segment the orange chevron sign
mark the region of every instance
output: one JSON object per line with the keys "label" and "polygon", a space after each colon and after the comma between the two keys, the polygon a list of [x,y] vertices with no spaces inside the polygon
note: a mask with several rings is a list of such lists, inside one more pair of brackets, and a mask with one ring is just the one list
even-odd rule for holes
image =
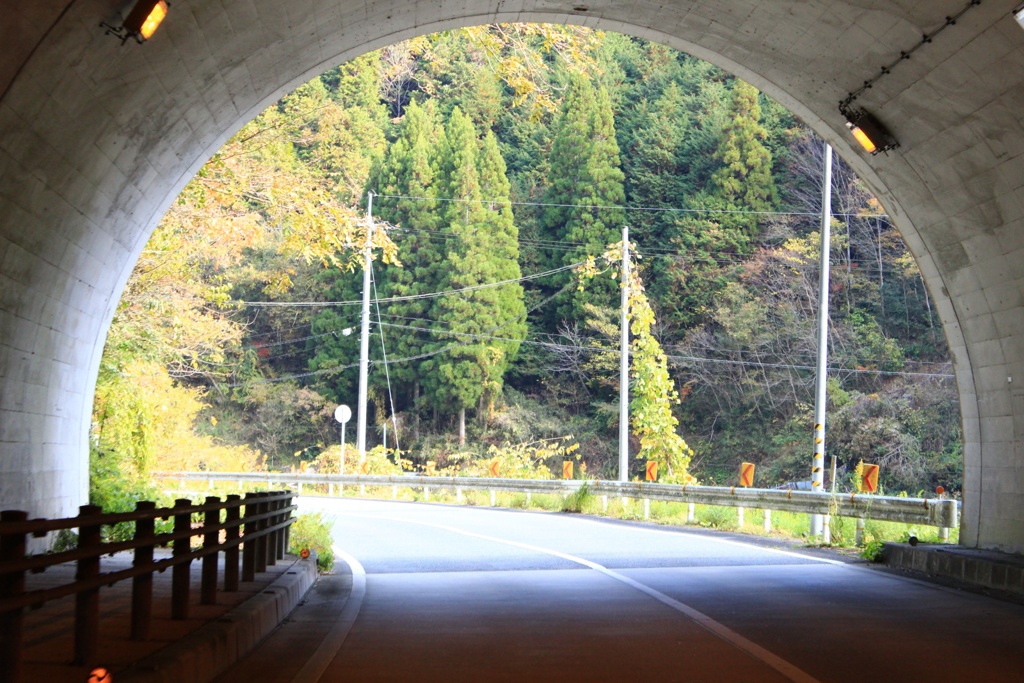
{"label": "orange chevron sign", "polygon": [[571,461],[563,461],[562,475],[563,479],[572,479],[573,477],[574,463]]}
{"label": "orange chevron sign", "polygon": [[646,481],[656,481],[658,473],[658,461],[647,461],[646,466]]}
{"label": "orange chevron sign", "polygon": [[861,462],[856,467],[857,478],[856,482],[859,491],[871,493],[877,492],[880,469],[879,465],[875,464],[869,464]]}
{"label": "orange chevron sign", "polygon": [[755,464],[746,462],[742,462],[740,469],[740,485],[744,487],[749,487],[753,486],[755,470]]}
{"label": "orange chevron sign", "polygon": [[494,459],[489,462],[488,467],[491,477],[496,478],[499,476],[500,463],[498,459]]}

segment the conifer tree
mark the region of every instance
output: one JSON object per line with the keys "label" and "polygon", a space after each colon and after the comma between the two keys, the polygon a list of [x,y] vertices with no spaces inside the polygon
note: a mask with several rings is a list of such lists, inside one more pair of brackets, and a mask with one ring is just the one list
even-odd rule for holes
{"label": "conifer tree", "polygon": [[[479,166],[481,195],[484,200],[484,220],[482,234],[487,240],[481,246],[482,253],[489,256],[489,278],[491,282],[514,280],[522,277],[519,262],[518,232],[510,202],[510,184],[506,174],[506,166],[499,150],[496,137],[489,131],[484,139]],[[521,283],[510,283],[494,289],[492,304],[495,314],[494,336],[513,341],[489,341],[501,353],[489,367],[485,383],[485,397],[489,415],[495,399],[501,392],[504,375],[517,355],[520,343],[526,336],[526,311]]]}
{"label": "conifer tree", "polygon": [[[552,146],[551,183],[546,202],[553,205],[545,211],[544,220],[550,239],[566,242],[572,248],[562,252],[561,265],[566,265],[602,254],[608,244],[618,241],[626,217],[620,207],[626,202],[610,97],[604,87],[595,88],[583,77],[573,77],[566,97],[561,120]],[[587,303],[607,308],[617,305],[618,286],[609,280],[593,283],[583,290],[576,291],[569,302],[563,301],[556,314],[563,318],[584,315]],[[567,276],[556,282],[563,284]]]}
{"label": "conifer tree", "polygon": [[738,79],[734,86],[729,119],[724,127],[722,139],[715,156],[722,166],[712,175],[711,183],[714,193],[734,207],[759,211],[770,211],[778,201],[777,192],[772,175],[772,158],[764,143],[768,133],[760,122],[761,112],[756,88]]}
{"label": "conifer tree", "polygon": [[[457,108],[452,113],[446,132],[446,143],[440,169],[445,177],[449,201],[446,231],[449,237],[448,244],[446,289],[458,290],[518,277],[516,234],[508,204],[508,183],[495,139],[489,134],[481,153],[472,121]],[[502,342],[487,337],[522,339],[525,333],[521,285],[511,284],[501,287],[489,287],[467,292],[454,292],[439,299],[437,321],[440,327],[451,334],[457,346],[439,355],[435,364],[440,396],[459,411],[460,443],[465,440],[465,413],[485,400],[492,400],[500,393],[503,375],[518,347],[518,342]],[[483,187],[498,195],[489,197],[493,202],[483,202]]]}
{"label": "conifer tree", "polygon": [[[437,233],[442,228],[439,217],[437,161],[437,140],[440,129],[432,107],[421,107],[412,101],[405,111],[398,140],[393,144],[383,165],[371,185],[380,196],[375,201],[375,214],[395,227],[394,236],[401,267],[388,266],[378,269],[379,296],[413,296],[443,290],[443,260],[445,255]],[[401,325],[429,329],[436,314],[436,299],[425,298],[392,303],[384,306],[382,312]],[[435,344],[428,332],[388,327],[385,332],[390,355],[397,358],[418,356]],[[424,359],[397,364],[390,368],[392,379],[405,385],[404,393],[415,404],[421,396]]]}

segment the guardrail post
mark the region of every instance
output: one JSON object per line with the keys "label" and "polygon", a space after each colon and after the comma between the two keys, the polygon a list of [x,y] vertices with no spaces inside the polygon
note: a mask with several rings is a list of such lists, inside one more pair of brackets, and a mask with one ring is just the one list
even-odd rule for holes
{"label": "guardrail post", "polygon": [[688,503],[687,516],[687,520],[686,520],[688,524],[693,524],[695,521],[695,504],[691,502],[692,503]]}
{"label": "guardrail post", "polygon": [[[256,548],[256,572],[261,573],[265,572],[267,568],[267,559],[269,543],[267,534],[264,533],[255,540]],[[268,528],[269,523],[265,513],[269,512],[269,504],[266,499],[269,493],[261,493],[256,506],[257,513],[262,517],[256,523],[256,529],[262,533]]]}
{"label": "guardrail post", "polygon": [[[22,629],[24,608],[17,608],[0,615],[0,663],[0,683],[18,683],[22,668],[22,646],[23,636]],[[13,533],[0,535],[0,562],[16,562],[24,559],[26,552],[26,533]],[[24,570],[18,570],[0,575],[0,597],[14,597],[22,594],[24,590]],[[27,511],[5,510],[0,513],[0,522],[25,522],[28,517]]]}
{"label": "guardrail post", "polygon": [[863,544],[864,535],[865,531],[865,519],[862,517],[858,517],[856,520],[855,541],[855,545],[860,546]]}
{"label": "guardrail post", "polygon": [[463,502],[462,489],[460,488],[456,488],[456,502],[460,504]]}
{"label": "guardrail post", "polygon": [[[134,577],[132,583],[131,640],[145,640],[149,639],[152,614],[152,600],[153,572],[150,572]],[[154,552],[154,542],[155,519],[152,515],[135,521],[135,542],[142,544],[134,549],[133,567],[152,565]],[[156,507],[156,503],[151,501],[138,501],[134,510],[152,514]]]}
{"label": "guardrail post", "polygon": [[330,497],[334,497],[334,484],[333,482],[329,482],[328,487],[329,487],[328,492],[328,496]]}
{"label": "guardrail post", "polygon": [[607,495],[603,495],[601,496],[603,512],[608,513],[609,499]]}
{"label": "guardrail post", "polygon": [[494,490],[490,490],[490,506],[495,508],[496,504],[496,494]]}
{"label": "guardrail post", "polygon": [[649,520],[650,516],[650,500],[644,497],[643,502],[643,514],[645,520]]}
{"label": "guardrail post", "polygon": [[[190,568],[191,560],[181,562],[172,566],[172,588],[171,609],[172,619],[183,620],[188,618],[190,593]],[[179,512],[173,515],[174,522],[173,526],[175,534],[185,534],[191,532],[191,514],[187,512]],[[172,555],[176,558],[181,558],[188,555],[191,550],[190,546],[191,536],[174,539]],[[191,507],[191,501],[187,499],[176,499],[174,508],[186,508]]]}
{"label": "guardrail post", "polygon": [[397,485],[393,485],[392,488],[392,499],[397,501],[397,497],[398,489]]}
{"label": "guardrail post", "polygon": [[763,512],[764,517],[763,520],[763,528],[765,532],[772,532],[772,522],[771,515],[772,511],[768,509],[764,509]]}
{"label": "guardrail post", "polygon": [[[91,588],[77,593],[76,598],[74,638],[74,663],[79,664],[88,664],[95,656],[98,644],[99,598],[99,588]],[[79,526],[78,549],[95,551],[93,555],[78,560],[75,578],[79,581],[91,579],[99,575],[102,539],[100,523]],[[83,518],[103,514],[100,506],[84,505],[79,508],[79,517]]]}
{"label": "guardrail post", "polygon": [[530,506],[532,498],[532,492],[527,491],[529,492],[526,492],[526,506]]}
{"label": "guardrail post", "polygon": [[[200,604],[207,605],[216,604],[218,560],[218,551],[204,555],[202,560],[201,579]],[[203,521],[204,530],[203,537],[203,547],[204,551],[217,547],[219,533],[215,528],[220,523],[220,498],[216,496],[207,496],[204,505],[217,507],[205,511]]]}
{"label": "guardrail post", "polygon": [[738,528],[742,529],[745,524],[745,508],[741,506],[737,506],[737,514]]}
{"label": "guardrail post", "polygon": [[254,581],[255,575],[257,543],[256,539],[250,538],[250,535],[256,531],[258,524],[249,518],[257,514],[258,507],[257,500],[258,493],[247,493],[244,498],[245,504],[244,515],[246,519],[244,526],[243,541],[242,574],[242,581],[249,582]]}
{"label": "guardrail post", "polygon": [[238,539],[241,533],[238,524],[240,516],[240,508],[235,503],[240,500],[240,496],[236,494],[229,494],[226,499],[228,506],[225,511],[225,522],[228,526],[225,531],[225,543],[229,544],[224,550],[224,592],[237,592],[239,585],[239,545],[229,545],[234,541]]}
{"label": "guardrail post", "polygon": [[430,501],[430,491],[429,487],[425,486],[423,488],[424,498],[425,503]]}

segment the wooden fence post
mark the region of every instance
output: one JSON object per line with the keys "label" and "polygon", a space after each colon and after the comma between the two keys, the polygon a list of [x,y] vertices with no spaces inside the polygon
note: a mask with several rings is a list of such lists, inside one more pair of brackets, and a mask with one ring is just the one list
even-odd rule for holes
{"label": "wooden fence post", "polygon": [[[172,602],[171,607],[172,619],[183,620],[188,618],[190,594],[190,567],[191,561],[175,564],[172,569]],[[180,512],[174,515],[174,534],[191,532],[191,514],[187,512]],[[174,540],[172,553],[175,558],[180,558],[190,553],[190,536]],[[174,508],[186,508],[191,507],[191,501],[187,499],[176,499]]]}
{"label": "wooden fence post", "polygon": [[[229,592],[238,591],[239,579],[239,547],[235,546],[226,548],[224,552],[224,591]],[[226,508],[225,523],[229,525],[225,532],[225,542],[230,543],[239,538],[240,530],[237,523],[240,515],[240,509],[235,503],[240,500],[240,495],[230,493],[227,497],[227,503],[231,506]]]}
{"label": "wooden fence post", "polygon": [[254,493],[247,493],[244,498],[245,504],[244,515],[247,519],[244,526],[243,537],[244,541],[242,565],[242,581],[249,582],[255,580],[256,554],[256,540],[249,537],[257,528],[256,523],[248,519],[251,515],[256,515],[258,505],[256,501],[258,494]]}
{"label": "wooden fence post", "polygon": [[[96,654],[98,643],[99,601],[99,587],[80,591],[76,595],[76,602],[74,624],[74,663],[79,664],[90,664]],[[78,560],[75,578],[79,581],[91,579],[99,575],[102,538],[100,523],[79,526],[78,550],[93,550],[95,554]],[[79,508],[79,517],[83,518],[103,514],[100,506],[84,505]]]}
{"label": "wooden fence post", "polygon": [[[18,683],[21,673],[23,636],[22,629],[24,608],[18,608],[0,615],[0,679],[0,683]],[[24,532],[0,535],[0,562],[14,562],[24,560],[26,551],[26,534]],[[22,594],[24,590],[24,569],[0,575],[0,598],[14,597]],[[23,522],[27,520],[27,512],[15,510],[0,511],[0,522]]]}
{"label": "wooden fence post", "polygon": [[[277,560],[283,560],[286,551],[287,535],[288,527],[282,527],[277,534]],[[289,498],[283,498],[278,504],[279,513],[277,516],[277,521],[279,524],[284,523],[289,513],[285,512],[285,508],[289,507]]]}
{"label": "wooden fence post", "polygon": [[[281,533],[284,542],[281,545],[281,559],[284,559],[292,538],[292,524],[287,525]],[[287,512],[282,513],[281,518],[282,521],[287,521],[292,515],[292,511],[288,510]],[[287,508],[292,507],[292,497],[289,496],[282,507]]]}
{"label": "wooden fence post", "polygon": [[[267,566],[267,558],[269,543],[267,533],[262,533],[256,540],[256,563],[255,568],[258,573],[266,572]],[[260,532],[265,532],[268,526],[268,520],[264,514],[268,512],[269,504],[266,500],[268,493],[260,493],[256,508],[257,514],[261,515],[261,519],[256,522],[256,529]]]}
{"label": "wooden fence post", "polygon": [[[145,640],[149,638],[152,613],[152,599],[153,573],[151,571],[133,578],[132,587],[131,640]],[[154,553],[155,517],[149,516],[145,518],[137,520],[135,524],[135,541],[145,543],[134,550],[133,567],[152,565]],[[138,501],[135,508],[137,512],[152,513],[156,507],[155,501]]]}
{"label": "wooden fence post", "polygon": [[[277,556],[280,539],[279,531],[275,530],[267,535],[267,554],[266,558],[267,566],[271,567],[276,565]],[[276,511],[280,508],[280,500],[273,500],[267,503],[268,511],[274,513],[268,518],[267,527],[274,527],[277,523],[279,519],[279,515]]]}
{"label": "wooden fence post", "polygon": [[[202,559],[201,578],[200,604],[207,605],[216,604],[218,557],[218,551],[204,555]],[[205,505],[215,507],[204,512],[203,524],[204,528],[203,541],[204,552],[217,547],[219,532],[214,528],[220,523],[221,502],[218,496],[208,496],[205,500]]]}

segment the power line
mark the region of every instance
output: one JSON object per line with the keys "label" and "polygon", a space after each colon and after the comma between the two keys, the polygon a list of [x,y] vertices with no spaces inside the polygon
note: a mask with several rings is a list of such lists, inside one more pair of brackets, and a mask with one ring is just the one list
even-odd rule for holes
{"label": "power line", "polygon": [[[401,448],[398,441],[398,416],[395,412],[395,396],[391,390],[391,372],[388,368],[388,351],[384,344],[384,325],[378,325],[380,332],[380,352],[384,362],[384,376],[387,381],[388,387],[388,401],[391,405],[391,423],[394,427],[395,435],[395,453],[401,453]],[[370,265],[370,280],[373,284],[373,297],[377,298],[377,279],[376,275],[373,271],[373,263],[371,260]],[[384,420],[384,440],[387,441],[387,417]],[[377,312],[377,322],[380,323],[380,304],[376,304]],[[365,406],[360,406],[360,410],[365,409]]]}
{"label": "power line", "polygon": [[[373,303],[391,303],[427,299],[456,294],[460,294],[542,278],[579,267],[584,261],[534,274],[506,280],[469,286],[457,289],[403,296],[397,296],[373,299]],[[346,301],[332,301],[328,302],[314,301],[288,302],[268,302],[250,301],[238,302],[242,305],[256,307],[337,307],[359,305],[363,304],[361,300],[350,300]]]}
{"label": "power line", "polygon": [[[359,362],[350,364],[330,367],[303,373],[298,373],[279,377],[254,379],[226,385],[226,388],[234,388],[256,384],[273,383],[295,379],[302,379],[330,374],[336,374],[345,370],[359,367]],[[515,319],[507,321],[491,329],[491,333],[514,323],[525,321],[528,315],[557,298],[568,288],[570,284],[566,284],[553,294],[529,308],[520,316]],[[419,360],[443,353],[453,349],[468,346],[470,344],[457,344],[453,343],[438,349],[413,356],[386,361],[390,364],[394,364]],[[369,365],[375,365],[379,362],[370,360]],[[378,324],[382,324],[378,317]]]}
{"label": "power line", "polygon": [[[838,269],[855,271],[867,275],[882,273],[905,273],[904,268],[886,263],[880,266],[874,262],[869,265],[860,265],[866,259],[859,259],[851,263],[843,259],[834,259],[829,262]],[[538,240],[527,238],[520,238],[519,245],[533,247],[539,250],[550,251],[571,252],[588,245],[578,242],[559,242],[548,240]],[[687,258],[687,254],[683,247],[661,249],[648,247],[632,251],[646,259],[665,258]],[[720,266],[751,264],[755,256],[729,258],[720,256],[704,257],[690,260],[701,263],[714,263]],[[426,234],[428,239],[439,242],[446,241],[452,237],[447,233],[416,228],[395,228],[399,232]],[[787,268],[813,270],[818,267],[817,262],[809,261],[805,263],[786,263]]]}
{"label": "power line", "polygon": [[[616,349],[593,346],[560,344],[528,340],[518,340],[483,334],[466,333],[385,322],[380,321],[378,325],[396,328],[413,330],[443,336],[511,342],[541,347],[559,351],[580,351],[590,353],[617,353]],[[766,368],[814,371],[816,366],[788,363],[769,363],[758,361],[746,361],[708,358],[704,357],[672,355],[666,354],[667,359],[682,362],[701,362]],[[828,371],[861,374],[925,377],[930,378],[951,378],[956,376],[948,373],[933,373],[875,370],[860,368],[846,368],[830,366]]]}
{"label": "power line", "polygon": [[[503,204],[514,206],[524,206],[585,209],[592,210],[616,210],[658,213],[656,212],[702,214],[749,215],[767,215],[813,217],[820,217],[820,212],[777,211],[762,211],[754,210],[664,207],[612,205],[598,205],[507,200],[503,199],[476,199],[429,197],[410,195],[390,195],[380,194],[379,198],[458,203]],[[842,214],[833,213],[833,216],[854,216],[868,218],[889,218],[887,214],[875,214],[867,215],[846,213]]]}

